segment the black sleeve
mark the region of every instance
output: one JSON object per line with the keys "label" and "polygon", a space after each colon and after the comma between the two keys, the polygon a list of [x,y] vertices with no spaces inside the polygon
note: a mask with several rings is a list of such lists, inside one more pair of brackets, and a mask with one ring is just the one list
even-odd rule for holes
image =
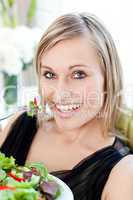
{"label": "black sleeve", "polygon": [[25,111],[24,113],[20,115],[12,125],[10,129],[7,137],[0,149],[1,153],[2,152],[7,156],[11,156],[11,155],[16,159],[16,163],[20,165],[24,165],[26,160],[27,155],[29,151],[32,141],[37,131],[37,125],[36,121],[37,121],[35,116],[33,117],[29,117]]}

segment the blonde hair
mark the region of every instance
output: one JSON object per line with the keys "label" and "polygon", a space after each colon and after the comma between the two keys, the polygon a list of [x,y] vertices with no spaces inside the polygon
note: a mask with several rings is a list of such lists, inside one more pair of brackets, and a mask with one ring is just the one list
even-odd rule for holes
{"label": "blonde hair", "polygon": [[[118,108],[122,108],[123,101],[122,97],[116,95],[123,89],[122,77],[122,73],[121,66],[118,54],[115,45],[111,36],[107,29],[104,26],[97,17],[91,14],[87,13],[70,13],[61,16],[56,19],[48,28],[42,37],[39,43],[37,50],[35,59],[36,71],[39,77],[40,73],[40,66],[41,56],[59,42],[65,40],[71,39],[75,37],[84,36],[87,32],[90,36],[95,48],[100,59],[100,63],[104,70],[105,83],[105,87],[104,89],[106,93],[102,110],[101,112],[104,116],[104,131],[105,133],[109,132],[116,133],[115,127],[115,123],[119,116],[119,112]],[[39,90],[41,93],[40,87]]]}

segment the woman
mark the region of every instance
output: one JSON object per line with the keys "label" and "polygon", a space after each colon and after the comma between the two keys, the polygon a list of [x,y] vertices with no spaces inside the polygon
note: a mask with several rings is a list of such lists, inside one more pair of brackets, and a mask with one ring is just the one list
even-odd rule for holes
{"label": "woman", "polygon": [[1,137],[1,151],[8,155],[13,155],[19,164],[23,164],[26,162],[33,162],[42,161],[51,173],[66,182],[73,191],[75,200],[96,200],[100,199],[105,200],[128,200],[132,199],[133,193],[131,188],[133,187],[133,157],[130,150],[126,145],[124,140],[116,135],[115,123],[119,116],[119,111],[123,104],[122,99],[118,92],[122,89],[122,78],[120,62],[117,53],[114,43],[110,35],[106,29],[96,17],[86,13],[71,13],[62,16],[54,21],[42,37],[38,46],[35,60],[42,106],[48,104],[54,116],[48,121],[44,120],[46,115],[38,112],[37,116],[29,117],[26,112],[17,114],[10,124],[6,128]]}

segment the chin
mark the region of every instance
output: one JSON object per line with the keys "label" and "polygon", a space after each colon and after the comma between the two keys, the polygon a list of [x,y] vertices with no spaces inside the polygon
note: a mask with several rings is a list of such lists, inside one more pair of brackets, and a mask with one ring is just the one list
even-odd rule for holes
{"label": "chin", "polygon": [[96,120],[96,117],[99,111],[99,109],[94,111],[89,108],[85,108],[81,113],[81,111],[76,113],[73,115],[63,115],[59,113],[59,114],[54,113],[54,118],[56,123],[59,128],[65,130],[63,129],[68,130],[79,128],[87,123],[88,123],[94,120],[95,118]]}
{"label": "chin", "polygon": [[55,122],[58,128],[63,130],[67,130],[65,131],[79,128],[83,125],[82,124],[81,120],[72,119],[66,120],[64,120],[64,121],[58,118],[55,118]]}

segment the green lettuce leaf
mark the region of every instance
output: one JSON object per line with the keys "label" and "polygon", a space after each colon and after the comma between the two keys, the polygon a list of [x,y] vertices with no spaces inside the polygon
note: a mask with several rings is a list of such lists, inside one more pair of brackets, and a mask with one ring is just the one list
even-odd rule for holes
{"label": "green lettuce leaf", "polygon": [[2,153],[0,151],[0,168],[5,169],[5,170],[10,169],[14,167],[15,167],[15,159],[11,156],[12,157],[7,157]]}

